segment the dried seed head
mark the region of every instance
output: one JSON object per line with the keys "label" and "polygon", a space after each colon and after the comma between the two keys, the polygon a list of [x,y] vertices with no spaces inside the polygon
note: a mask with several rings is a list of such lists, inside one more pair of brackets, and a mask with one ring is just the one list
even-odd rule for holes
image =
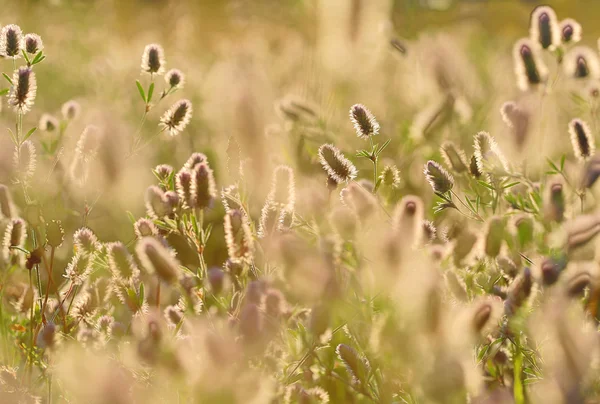
{"label": "dried seed head", "polygon": [[568,126],[572,145],[575,155],[579,160],[584,161],[593,156],[595,152],[595,141],[588,124],[577,118],[571,121]]}
{"label": "dried seed head", "polygon": [[160,164],[154,168],[154,173],[157,178],[160,182],[167,182],[170,178],[173,172],[173,167],[167,164]]}
{"label": "dried seed head", "polygon": [[165,69],[165,65],[164,50],[160,45],[156,44],[150,44],[145,47],[142,57],[141,65],[142,72],[160,75],[164,73]]}
{"label": "dried seed head", "polygon": [[171,108],[164,113],[160,120],[160,125],[163,130],[168,130],[171,136],[175,136],[184,130],[189,123],[192,117],[192,103],[188,100],[184,99],[176,102]]}
{"label": "dried seed head", "polygon": [[352,181],[357,175],[357,168],[347,159],[343,155],[335,146],[329,144],[325,144],[320,147],[318,152],[320,161],[323,168],[331,178],[335,180],[338,184],[344,182]]}
{"label": "dried seed head", "polygon": [[463,150],[459,149],[453,142],[447,141],[441,145],[440,150],[441,155],[444,160],[445,164],[449,167],[455,172],[460,173],[468,171],[468,164],[467,159]]}
{"label": "dried seed head", "polygon": [[485,247],[484,249],[487,256],[492,257],[496,257],[499,253],[502,246],[504,240],[505,228],[505,222],[502,218],[498,217],[493,217],[489,220],[485,238]]}
{"label": "dried seed head", "polygon": [[32,178],[35,172],[37,161],[37,157],[36,150],[34,144],[29,140],[24,141],[18,149],[15,145],[14,162],[18,175],[22,181],[27,181]]}
{"label": "dried seed head", "polygon": [[91,254],[97,251],[102,247],[96,236],[89,228],[83,227],[74,232],[73,241],[76,252],[83,252],[89,254]]}
{"label": "dried seed head", "polygon": [[207,157],[205,154],[198,152],[194,152],[188,159],[184,165],[183,169],[187,169],[191,171],[195,166],[201,163],[206,162],[208,161]]}
{"label": "dried seed head", "polygon": [[577,79],[585,79],[587,78],[596,79],[600,78],[600,62],[596,52],[592,49],[586,46],[577,46],[572,49],[565,55],[564,62],[564,69],[567,76]]}
{"label": "dried seed head", "polygon": [[530,36],[532,40],[538,42],[543,49],[548,49],[552,50],[560,45],[560,31],[557,19],[556,14],[552,8],[547,6],[538,6],[533,11],[531,15],[530,28]]}
{"label": "dried seed head", "polygon": [[425,164],[424,173],[434,192],[442,194],[449,192],[453,188],[454,184],[454,180],[453,176],[446,171],[441,165],[434,161],[430,160]]}
{"label": "dried seed head", "polygon": [[194,207],[201,209],[208,208],[212,206],[214,200],[217,196],[216,186],[212,169],[209,167],[208,162],[203,162],[194,166],[192,173],[191,193],[193,198]]}
{"label": "dried seed head", "polygon": [[175,179],[176,189],[184,209],[191,209],[194,205],[194,198],[192,192],[192,185],[193,175],[191,171],[184,168],[177,173]]}
{"label": "dried seed head", "polygon": [[75,285],[82,285],[88,278],[92,270],[92,264],[93,256],[82,252],[74,255],[65,270],[65,274],[63,276],[71,281]]}
{"label": "dried seed head", "polygon": [[225,238],[227,246],[229,258],[233,260],[243,260],[247,262],[251,261],[253,257],[254,245],[252,234],[249,224],[249,219],[241,210],[233,209],[225,214],[224,223]]}
{"label": "dried seed head", "polygon": [[423,242],[426,244],[432,243],[436,238],[437,232],[437,230],[433,222],[428,220],[424,220],[422,221],[423,233]]}
{"label": "dried seed head", "polygon": [[474,155],[478,172],[486,174],[502,174],[508,172],[509,168],[507,160],[494,139],[489,133],[483,131],[476,134],[474,138]]}
{"label": "dried seed head", "polygon": [[73,100],[69,100],[62,105],[61,110],[62,115],[65,120],[73,120],[78,118],[81,112],[81,107],[79,103]]}
{"label": "dried seed head", "polygon": [[285,165],[281,165],[276,167],[273,173],[271,187],[270,191],[267,198],[278,206],[288,210],[293,211],[295,203],[295,189],[294,172],[291,167]]}
{"label": "dried seed head", "polygon": [[13,84],[9,96],[8,101],[9,105],[13,107],[15,111],[19,112],[23,114],[29,112],[35,101],[37,91],[37,87],[35,74],[31,68],[27,67],[21,67],[14,72],[12,80]]}
{"label": "dried seed head", "polygon": [[57,118],[49,114],[43,114],[41,117],[38,125],[40,130],[48,132],[53,132],[58,128],[60,124]]}
{"label": "dried seed head", "polygon": [[567,18],[561,21],[559,25],[561,35],[561,39],[563,44],[571,44],[579,42],[581,38],[582,29],[580,24],[574,19]]}
{"label": "dried seed head", "polygon": [[398,169],[395,165],[389,165],[384,167],[380,176],[381,182],[386,186],[395,189],[399,187],[401,179],[400,178],[400,173]]}
{"label": "dried seed head", "polygon": [[8,187],[3,184],[0,184],[0,218],[11,219],[15,214],[15,208],[13,204],[11,195]]}
{"label": "dried seed head", "polygon": [[167,84],[172,89],[183,89],[185,82],[185,76],[180,70],[176,69],[170,69],[165,75],[165,80]]}
{"label": "dried seed head", "polygon": [[114,278],[129,280],[135,278],[139,275],[139,270],[136,265],[132,256],[129,252],[124,244],[120,242],[114,242],[106,245],[106,248],[108,259],[110,269]]}
{"label": "dried seed head", "polygon": [[585,188],[591,188],[595,183],[600,175],[600,159],[597,155],[589,160],[584,168],[584,172],[582,180],[582,186]]}
{"label": "dried seed head", "polygon": [[149,237],[158,235],[158,229],[156,225],[150,220],[145,218],[140,218],[135,222],[134,226],[134,230],[137,237],[141,239],[145,237]]}
{"label": "dried seed head", "polygon": [[352,182],[345,187],[340,193],[340,199],[344,205],[354,210],[361,219],[366,219],[377,210],[377,202],[375,196],[369,192],[357,183],[356,182]]}
{"label": "dried seed head", "polygon": [[179,267],[179,263],[168,248],[156,239],[152,237],[146,237],[137,242],[136,252],[144,268],[151,274],[155,274],[163,281],[170,284],[176,282],[181,274]]}
{"label": "dried seed head", "polygon": [[544,201],[544,215],[546,220],[560,222],[564,219],[565,201],[562,181],[555,180],[547,184]]}
{"label": "dried seed head", "polygon": [[538,45],[531,41],[530,39],[525,38],[518,41],[515,45],[513,51],[513,55],[518,86],[522,91],[526,91],[530,87],[534,87],[546,81],[548,73],[547,69],[537,52]]}
{"label": "dried seed head", "polygon": [[159,219],[172,213],[172,209],[166,196],[163,190],[157,186],[150,186],[147,190],[145,195],[145,199],[147,214],[151,217],[155,219]]}
{"label": "dried seed head", "polygon": [[61,246],[64,240],[64,236],[65,234],[62,226],[60,220],[53,220],[48,222],[46,226],[46,240],[47,244],[53,248],[57,248]]}
{"label": "dried seed head", "polygon": [[282,119],[294,122],[311,123],[315,122],[318,118],[317,107],[308,102],[291,95],[289,95],[275,103],[275,109]]}
{"label": "dried seed head", "polygon": [[360,356],[355,349],[345,344],[339,344],[336,349],[336,352],[339,358],[345,366],[348,373],[352,376],[354,384],[362,384],[366,382],[370,371],[370,367],[366,358]]}
{"label": "dried seed head", "polygon": [[264,238],[270,235],[272,231],[277,229],[278,219],[278,211],[277,207],[274,202],[269,199],[268,198],[261,210],[261,214],[260,218],[258,231],[257,234],[258,238]]}
{"label": "dried seed head", "polygon": [[44,48],[42,40],[40,36],[34,33],[29,33],[24,36],[23,41],[21,48],[25,50],[28,53],[34,55],[36,54]]}
{"label": "dried seed head", "polygon": [[7,57],[18,58],[21,56],[21,52],[23,43],[23,39],[22,31],[20,27],[14,24],[9,25],[5,26],[0,30],[0,55]]}
{"label": "dried seed head", "polygon": [[378,135],[380,127],[379,124],[372,113],[362,104],[354,104],[350,109],[350,119],[353,124],[356,131],[358,137],[363,139],[367,139],[372,136]]}

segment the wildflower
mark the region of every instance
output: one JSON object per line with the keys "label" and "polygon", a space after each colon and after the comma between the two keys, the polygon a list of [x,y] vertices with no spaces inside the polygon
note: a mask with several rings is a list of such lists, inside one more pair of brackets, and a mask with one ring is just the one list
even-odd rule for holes
{"label": "wildflower", "polygon": [[374,195],[355,182],[352,182],[340,192],[340,199],[344,205],[354,210],[361,219],[365,219],[375,212],[377,205],[376,199]]}
{"label": "wildflower", "polygon": [[147,73],[160,75],[164,73],[165,69],[165,65],[164,50],[160,45],[156,44],[150,44],[145,47],[142,57],[141,66],[142,71]]}
{"label": "wildflower", "polygon": [[477,159],[475,155],[475,154],[471,156],[471,157],[469,165],[469,170],[470,174],[476,178],[482,177],[480,176],[484,174],[479,170],[479,168],[477,164]]}
{"label": "wildflower", "polygon": [[537,6],[531,14],[530,31],[531,39],[539,43],[543,49],[548,49],[552,50],[560,44],[560,31],[557,20],[556,14],[552,8],[547,6]]}
{"label": "wildflower", "polygon": [[140,239],[146,237],[154,236],[158,235],[158,229],[156,225],[150,220],[145,218],[140,218],[135,222],[134,227],[135,232],[136,236]]}
{"label": "wildflower", "polygon": [[83,227],[75,232],[73,236],[73,241],[76,252],[83,252],[88,254],[92,254],[100,249],[101,245],[96,236],[89,228]]}
{"label": "wildflower", "polygon": [[223,289],[225,281],[225,275],[224,271],[220,268],[216,267],[211,267],[207,273],[207,277],[212,293],[216,295],[220,294]]}
{"label": "wildflower", "polygon": [[553,284],[558,280],[559,276],[566,267],[566,260],[560,260],[552,258],[545,258],[541,263],[540,269],[542,275],[542,279],[545,286],[549,286]]}
{"label": "wildflower", "polygon": [[72,258],[65,270],[65,274],[63,276],[71,281],[73,285],[82,285],[88,278],[92,271],[92,258],[95,256],[84,253],[76,253]]}
{"label": "wildflower", "polygon": [[224,219],[224,224],[225,238],[227,246],[229,258],[233,260],[242,260],[249,261],[253,258],[254,246],[248,217],[239,210],[233,209],[226,213]]}
{"label": "wildflower", "polygon": [[138,243],[136,247],[136,251],[139,259],[143,266],[149,273],[157,275],[159,279],[166,283],[174,283],[180,276],[179,262],[175,258],[168,248],[154,238],[150,237],[143,237]]}
{"label": "wildflower", "polygon": [[380,127],[379,124],[373,115],[364,105],[360,104],[356,104],[351,107],[350,112],[350,119],[353,124],[356,131],[358,137],[363,139],[367,139],[373,136],[378,135]]}
{"label": "wildflower", "polygon": [[275,108],[278,113],[283,119],[295,122],[312,123],[318,119],[318,114],[315,106],[306,101],[290,95],[288,95],[276,103]]}
{"label": "wildflower", "polygon": [[338,357],[346,367],[346,369],[353,379],[353,383],[358,384],[362,384],[366,382],[370,371],[370,365],[366,358],[359,356],[355,349],[345,344],[339,344],[336,349]]}
{"label": "wildflower", "polygon": [[14,72],[12,80],[13,84],[9,95],[8,102],[18,113],[25,114],[30,110],[34,103],[36,97],[37,87],[35,74],[31,68],[27,67],[21,67]]}
{"label": "wildflower", "polygon": [[102,134],[100,130],[97,126],[91,125],[86,125],[76,145],[76,156],[81,157],[86,163],[96,157],[100,144]]}
{"label": "wildflower", "polygon": [[522,147],[526,139],[528,132],[530,116],[526,111],[518,107],[516,103],[512,101],[507,101],[501,107],[500,112],[503,120],[506,125],[511,128],[515,138],[517,146]]}
{"label": "wildflower", "polygon": [[589,78],[596,79],[600,78],[600,62],[595,51],[586,46],[577,46],[572,49],[565,55],[564,62],[564,69],[567,76],[577,79],[582,79]]}
{"label": "wildflower", "polygon": [[64,119],[68,121],[77,119],[81,112],[81,108],[79,103],[73,100],[71,100],[64,103],[61,108],[61,112]]}
{"label": "wildflower", "polygon": [[353,164],[347,159],[343,155],[335,146],[328,144],[324,144],[319,149],[319,158],[322,166],[329,176],[338,183],[347,182],[355,178],[357,174],[357,170]]}
{"label": "wildflower", "polygon": [[44,349],[51,348],[55,345],[56,335],[56,326],[53,322],[49,322],[45,324],[37,335],[36,344],[40,349]]}
{"label": "wildflower", "polygon": [[194,200],[191,189],[192,185],[192,179],[193,175],[192,172],[186,169],[182,169],[176,174],[175,179],[175,185],[179,198],[182,202],[184,209],[191,209],[194,205]]}
{"label": "wildflower", "polygon": [[154,173],[159,180],[159,181],[164,182],[168,181],[170,178],[173,172],[173,167],[167,164],[160,164],[154,168]]}
{"label": "wildflower", "polygon": [[174,327],[178,325],[183,319],[184,318],[184,314],[179,306],[174,305],[170,305],[165,308],[164,312],[164,316],[167,321],[170,325]]}
{"label": "wildflower", "polygon": [[433,222],[428,220],[424,220],[422,221],[423,233],[423,239],[425,244],[431,243],[435,240],[437,232],[437,230]]}
{"label": "wildflower", "polygon": [[34,33],[29,33],[24,36],[23,41],[21,48],[25,50],[28,54],[36,54],[43,49],[43,44],[42,40],[40,36]]}
{"label": "wildflower", "polygon": [[568,18],[561,21],[559,25],[561,36],[562,43],[565,44],[577,43],[581,40],[581,36],[582,30],[581,26],[578,22],[573,19]]}
{"label": "wildflower", "polygon": [[174,212],[179,206],[179,202],[180,202],[177,192],[173,191],[166,191],[164,195],[167,202],[170,207],[170,213]]}
{"label": "wildflower", "polygon": [[261,210],[261,213],[259,222],[259,226],[257,234],[259,238],[263,238],[267,237],[276,226],[278,220],[277,211],[277,207],[275,203],[271,200],[267,199]]}
{"label": "wildflower", "polygon": [[518,87],[523,91],[528,90],[530,86],[534,87],[546,81],[548,73],[547,69],[537,54],[537,48],[535,43],[528,39],[521,39],[514,45],[513,55]]}
{"label": "wildflower", "polygon": [[167,84],[172,89],[183,89],[185,82],[185,76],[180,70],[176,69],[170,69],[165,75],[165,80]]}
{"label": "wildflower", "polygon": [[504,303],[505,313],[508,316],[512,316],[524,303],[526,299],[530,296],[533,284],[532,274],[529,268],[525,268],[522,274],[517,277],[511,284],[508,291],[506,299]]}
{"label": "wildflower", "polygon": [[188,159],[185,164],[183,168],[190,170],[191,170],[197,165],[201,163],[206,162],[208,161],[207,157],[204,153],[194,152]]}
{"label": "wildflower", "polygon": [[194,166],[192,173],[191,194],[193,199],[194,207],[201,209],[211,207],[213,202],[217,195],[213,171],[209,166],[207,162],[203,162]]}
{"label": "wildflower", "polygon": [[64,231],[61,222],[57,220],[53,220],[48,222],[46,226],[46,240],[47,244],[53,248],[57,248],[61,246],[64,240]]}
{"label": "wildflower", "polygon": [[131,279],[137,277],[139,273],[139,270],[134,261],[133,257],[128,251],[125,245],[120,242],[114,242],[107,244],[106,248],[109,266],[114,278]]}
{"label": "wildflower", "polygon": [[569,131],[574,152],[576,156],[579,160],[584,161],[595,154],[595,143],[594,138],[587,123],[586,123],[580,119],[576,118],[569,123]]}
{"label": "wildflower", "polygon": [[175,136],[184,130],[191,120],[192,114],[192,105],[190,101],[185,99],[177,102],[168,110],[163,115],[160,120],[160,125],[164,130],[168,130],[171,136]]}
{"label": "wildflower", "polygon": [[29,179],[34,175],[36,167],[37,159],[36,150],[34,144],[29,140],[24,141],[20,147],[15,146],[14,163],[17,170],[18,174],[23,181],[27,181]]}
{"label": "wildflower", "polygon": [[440,148],[440,152],[443,159],[447,166],[451,168],[454,171],[458,173],[466,172],[468,169],[468,165],[466,157],[463,151],[457,147],[453,142],[447,141],[442,144]]}
{"label": "wildflower", "polygon": [[239,316],[239,330],[245,341],[250,343],[255,342],[260,339],[263,328],[263,319],[257,305],[253,303],[244,304]]}
{"label": "wildflower", "polygon": [[222,202],[226,212],[231,210],[238,209],[243,211],[241,204],[241,197],[237,185],[231,185],[222,189],[221,196]]}
{"label": "wildflower", "polygon": [[565,198],[563,190],[563,184],[557,180],[548,184],[546,188],[546,194],[544,200],[544,214],[546,219],[557,222],[561,222],[564,218],[565,202]]}
{"label": "wildflower", "polygon": [[379,177],[381,181],[385,186],[395,189],[399,187],[401,179],[400,178],[400,173],[398,169],[395,165],[389,165],[384,167]]}
{"label": "wildflower", "polygon": [[600,159],[597,155],[588,160],[586,165],[584,168],[584,172],[582,182],[582,186],[585,188],[591,188],[595,183],[600,175]]}
{"label": "wildflower", "polygon": [[277,205],[289,210],[293,210],[295,203],[295,188],[294,173],[291,167],[283,165],[280,165],[274,169],[272,178],[271,189],[267,198]]}
{"label": "wildflower", "polygon": [[497,144],[494,138],[486,132],[483,131],[476,134],[474,138],[474,155],[478,173],[479,172],[489,174],[501,174],[509,171],[508,163],[504,155]]}
{"label": "wildflower", "polygon": [[3,249],[2,251],[4,262],[8,261],[10,257],[15,255],[22,256],[21,251],[13,250],[12,247],[23,247],[27,233],[26,224],[24,220],[19,218],[12,218],[6,227],[5,233],[2,245]]}
{"label": "wildflower", "polygon": [[434,161],[430,160],[425,165],[424,173],[428,182],[429,182],[432,188],[435,193],[443,194],[449,192],[453,188],[454,184],[454,179],[441,165]]}
{"label": "wildflower", "polygon": [[43,114],[40,119],[38,126],[40,130],[48,132],[52,132],[56,130],[59,126],[60,124],[58,120],[54,116],[47,114]]}
{"label": "wildflower", "polygon": [[22,44],[22,31],[20,27],[11,23],[10,25],[4,26],[0,31],[0,55],[7,57],[18,58],[21,56]]}
{"label": "wildflower", "polygon": [[600,233],[600,217],[597,215],[581,215],[572,220],[565,225],[567,234],[567,239],[566,246],[569,252],[588,243]]}
{"label": "wildflower", "polygon": [[163,190],[156,186],[151,186],[147,189],[145,198],[146,202],[146,207],[148,215],[155,219],[159,219],[170,214],[172,210]]}

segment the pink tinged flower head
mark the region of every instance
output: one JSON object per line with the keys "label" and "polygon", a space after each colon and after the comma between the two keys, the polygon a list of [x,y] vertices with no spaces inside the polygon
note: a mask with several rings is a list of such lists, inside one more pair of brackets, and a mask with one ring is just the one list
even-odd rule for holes
{"label": "pink tinged flower head", "polygon": [[163,130],[167,130],[171,136],[175,136],[184,130],[189,123],[192,117],[192,105],[190,101],[185,99],[177,102],[168,110],[163,115],[160,120],[160,125]]}

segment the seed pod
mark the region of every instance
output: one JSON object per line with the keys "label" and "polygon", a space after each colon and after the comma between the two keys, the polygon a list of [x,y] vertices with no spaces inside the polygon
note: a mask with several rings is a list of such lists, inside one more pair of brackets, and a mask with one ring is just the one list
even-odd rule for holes
{"label": "seed pod", "polygon": [[62,115],[65,120],[69,121],[74,120],[78,118],[81,112],[81,107],[79,103],[73,100],[69,100],[62,105],[61,110]]}
{"label": "seed pod", "polygon": [[158,229],[156,225],[150,220],[145,218],[141,218],[136,221],[134,225],[134,229],[136,236],[140,239],[144,237],[149,237],[158,235]]}
{"label": "seed pod", "polygon": [[582,29],[580,24],[576,20],[569,18],[560,21],[559,27],[561,35],[561,40],[563,44],[571,44],[579,42],[581,38]]}
{"label": "seed pod", "polygon": [[58,128],[60,124],[57,118],[49,114],[43,114],[40,119],[38,126],[40,130],[48,132],[53,132]]}
{"label": "seed pod", "polygon": [[548,49],[552,50],[560,45],[560,31],[557,19],[556,14],[552,8],[548,6],[538,6],[533,11],[531,15],[530,28],[530,35],[532,40],[538,42],[543,49]]}
{"label": "seed pod", "polygon": [[533,284],[530,268],[525,268],[523,273],[516,278],[511,284],[505,302],[504,301],[505,314],[510,317],[519,309],[530,295]]}
{"label": "seed pod", "polygon": [[12,80],[13,85],[8,98],[8,104],[13,107],[15,111],[24,114],[29,112],[35,101],[37,90],[36,76],[32,69],[28,67],[21,67],[14,72]]}
{"label": "seed pod", "polygon": [[468,171],[468,165],[466,157],[464,151],[460,149],[453,143],[448,140],[441,145],[440,150],[441,155],[444,160],[445,164],[457,173],[462,173]]}
{"label": "seed pod", "polygon": [[544,200],[544,215],[546,219],[551,221],[560,222],[564,219],[565,201],[562,182],[555,180],[547,185]]}
{"label": "seed pod", "polygon": [[486,232],[485,241],[485,247],[484,249],[487,256],[492,257],[496,257],[499,253],[503,243],[504,239],[504,232],[505,224],[503,219],[499,217],[492,217],[488,223],[488,227]]}
{"label": "seed pod", "polygon": [[389,165],[384,167],[380,176],[381,183],[386,186],[393,189],[397,189],[400,185],[400,173],[398,169],[395,165]]}
{"label": "seed pod", "polygon": [[430,160],[425,164],[424,173],[428,182],[429,182],[432,188],[435,193],[444,194],[448,192],[453,189],[454,183],[454,178],[439,164],[434,161]]}
{"label": "seed pod", "polygon": [[373,136],[378,135],[380,127],[379,124],[372,113],[362,104],[354,104],[350,109],[350,119],[353,124],[358,137],[363,139],[367,139]]}
{"label": "seed pod", "polygon": [[186,99],[178,101],[168,110],[161,117],[159,126],[164,130],[168,130],[170,136],[175,136],[184,130],[191,120],[193,111],[191,102]]}
{"label": "seed pod", "polygon": [[217,194],[213,172],[206,161],[198,164],[193,168],[192,175],[191,193],[193,198],[193,206],[199,209],[203,209],[211,207]]}
{"label": "seed pod", "polygon": [[5,26],[0,30],[0,55],[7,57],[10,57],[15,59],[21,57],[21,54],[23,42],[23,38],[22,31],[20,27],[14,24],[9,25]]}
{"label": "seed pod", "polygon": [[166,197],[164,192],[159,187],[155,186],[150,186],[146,192],[145,198],[147,213],[150,216],[155,219],[160,219],[168,215],[173,211]]}
{"label": "seed pod", "polygon": [[356,183],[352,182],[343,189],[340,193],[340,199],[344,205],[354,210],[359,217],[364,220],[374,213],[377,207],[377,203],[376,199],[372,194]]}
{"label": "seed pod", "polygon": [[347,182],[353,180],[357,174],[357,168],[347,159],[343,155],[335,146],[328,144],[324,144],[319,149],[319,158],[322,166],[328,175],[338,183]]}
{"label": "seed pod", "polygon": [[296,196],[295,195],[295,186],[294,173],[291,167],[283,165],[276,167],[273,173],[271,188],[267,198],[277,206],[279,206],[290,211],[294,210]]}
{"label": "seed pod", "polygon": [[21,48],[25,50],[28,53],[34,55],[41,51],[44,48],[42,40],[40,36],[34,33],[29,33],[24,36],[23,41]]}
{"label": "seed pod", "polygon": [[139,275],[139,270],[136,265],[132,256],[129,252],[124,244],[120,242],[115,242],[107,244],[106,248],[108,259],[109,267],[114,278],[129,280],[135,278]]}
{"label": "seed pod", "polygon": [[531,87],[535,87],[540,84],[544,83],[547,79],[548,71],[546,67],[537,53],[538,46],[529,39],[525,38],[518,41],[515,45],[513,51],[513,55],[518,86],[522,91],[526,91]]}
{"label": "seed pod", "polygon": [[355,349],[345,344],[339,344],[336,349],[336,352],[340,360],[345,366],[348,373],[352,376],[354,384],[364,384],[367,382],[370,371],[370,365],[365,357],[360,357]]}
{"label": "seed pod", "polygon": [[577,158],[582,161],[585,161],[595,154],[595,143],[594,138],[587,123],[586,123],[580,119],[576,118],[569,123],[569,132],[574,152]]}
{"label": "seed pod", "polygon": [[160,242],[154,238],[150,237],[146,237],[137,242],[136,252],[143,266],[149,273],[157,275],[159,279],[166,283],[171,284],[177,281],[181,274],[179,267],[179,263],[170,251]]}
{"label": "seed pod", "polygon": [[564,57],[564,70],[567,77],[578,79],[596,79],[600,78],[600,62],[596,53],[594,50],[586,46],[577,46],[570,50]]}
{"label": "seed pod", "polygon": [[170,69],[165,75],[165,81],[169,87],[169,88],[174,89],[183,89],[185,82],[185,76],[180,70],[176,69]]}
{"label": "seed pod", "polygon": [[142,72],[160,75],[164,73],[165,69],[165,65],[164,50],[160,45],[156,44],[150,44],[145,47],[142,57],[141,66]]}

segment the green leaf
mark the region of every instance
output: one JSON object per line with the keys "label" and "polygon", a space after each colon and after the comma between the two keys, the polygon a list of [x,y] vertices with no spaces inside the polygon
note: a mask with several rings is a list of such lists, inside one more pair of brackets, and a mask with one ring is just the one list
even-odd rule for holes
{"label": "green leaf", "polygon": [[30,60],[26,52],[24,51],[26,50],[22,50],[22,54],[26,61],[28,65],[32,65],[31,64]]}
{"label": "green leaf", "polygon": [[558,172],[562,171],[549,159],[547,159],[548,164],[556,171]]}
{"label": "green leaf", "polygon": [[494,187],[486,182],[481,180],[478,180],[478,183],[483,186],[491,190],[494,190]]}
{"label": "green leaf", "polygon": [[5,73],[2,73],[3,77],[12,85],[13,85],[12,79]]}
{"label": "green leaf", "polygon": [[42,50],[39,52],[38,52],[31,63],[34,64],[36,64],[40,62],[43,56],[44,58]]}
{"label": "green leaf", "polygon": [[150,103],[152,99],[153,94],[155,86],[154,82],[152,82],[149,87],[148,92],[147,99],[147,103]]}
{"label": "green leaf", "polygon": [[7,129],[9,132],[12,140],[15,145],[17,144],[17,139],[15,135],[12,131],[11,129],[7,128]]}
{"label": "green leaf", "polygon": [[506,189],[512,187],[521,183],[517,181],[518,182],[514,182],[504,186],[501,188]]}
{"label": "green leaf", "polygon": [[140,282],[139,293],[139,305],[140,307],[143,305],[145,296],[145,290],[143,282]]}
{"label": "green leaf", "polygon": [[565,170],[564,169],[564,166],[566,158],[566,155],[563,154],[563,157],[562,155],[560,163],[561,171]]}
{"label": "green leaf", "polygon": [[141,97],[144,102],[148,102],[146,100],[146,96],[143,88],[139,80],[136,80],[136,85],[138,89],[139,93]]}
{"label": "green leaf", "polygon": [[391,141],[391,138],[389,139],[379,148],[377,152],[377,156],[388,146]]}
{"label": "green leaf", "polygon": [[23,140],[23,142],[27,140],[37,129],[37,127],[33,127],[35,128],[30,129],[24,137]]}
{"label": "green leaf", "polygon": [[0,96],[3,96],[9,93],[10,89],[7,88],[7,89],[0,90]]}
{"label": "green leaf", "polygon": [[129,219],[132,224],[135,224],[136,220],[133,214],[131,213],[133,212],[127,211],[126,213]]}
{"label": "green leaf", "polygon": [[46,56],[43,56],[36,61],[32,62],[32,66],[40,63],[44,60],[45,60]]}

